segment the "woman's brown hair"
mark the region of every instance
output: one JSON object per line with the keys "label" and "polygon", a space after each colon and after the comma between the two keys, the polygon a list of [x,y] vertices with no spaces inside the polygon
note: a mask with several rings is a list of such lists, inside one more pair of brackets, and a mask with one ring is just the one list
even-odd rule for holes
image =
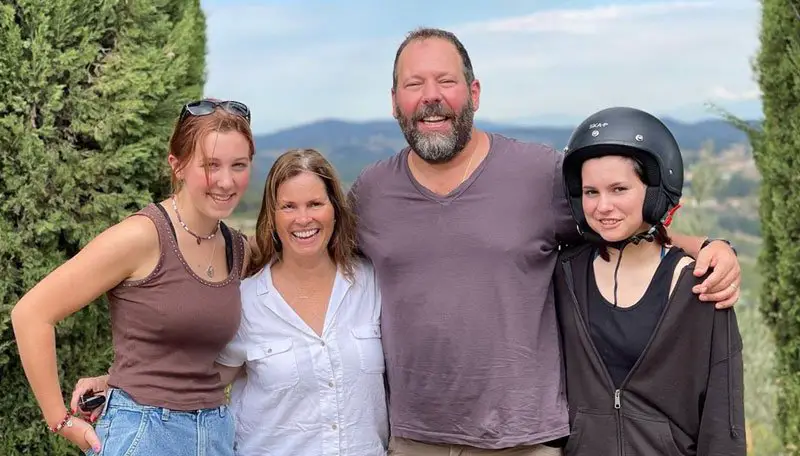
{"label": "woman's brown hair", "polygon": [[273,261],[280,261],[281,257],[282,247],[276,231],[275,220],[278,189],[282,183],[304,172],[309,172],[318,176],[323,180],[328,197],[334,209],[335,220],[333,233],[327,248],[329,254],[337,266],[341,268],[348,279],[352,279],[356,260],[356,223],[355,216],[343,191],[341,182],[329,161],[320,153],[313,149],[294,149],[286,152],[277,158],[270,171],[264,189],[262,203],[256,224],[255,241],[246,276],[252,276]]}
{"label": "woman's brown hair", "polygon": [[[214,151],[206,151],[203,142],[207,135],[211,133],[223,133],[234,131],[243,135],[249,144],[249,156],[252,161],[255,151],[255,146],[249,121],[241,115],[228,111],[218,106],[212,113],[200,116],[188,115],[184,118],[177,120],[169,143],[169,154],[175,157],[178,161],[177,169],[171,170],[171,181],[173,194],[180,190],[180,181],[176,175],[189,164],[198,150],[206,159]],[[207,180],[209,173],[208,165],[205,166]]]}

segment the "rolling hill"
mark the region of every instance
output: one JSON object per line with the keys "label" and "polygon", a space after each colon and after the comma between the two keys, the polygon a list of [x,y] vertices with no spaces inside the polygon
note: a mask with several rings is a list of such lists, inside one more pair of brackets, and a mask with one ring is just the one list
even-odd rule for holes
{"label": "rolling hill", "polygon": [[[255,138],[257,153],[252,186],[261,188],[268,172],[276,156],[288,149],[300,147],[316,148],[326,155],[336,167],[345,182],[352,182],[366,165],[394,154],[407,144],[395,120],[382,120],[359,123],[330,119],[302,125],[267,135],[259,135]],[[666,119],[666,123],[676,136],[684,152],[686,161],[691,163],[704,143],[711,141],[717,149],[724,149],[736,144],[744,143],[747,139],[744,133],[722,120],[707,120],[695,123],[687,123]],[[486,130],[522,140],[540,142],[559,148],[564,146],[572,131],[572,127],[546,126],[524,127],[476,122],[478,126]]]}
{"label": "rolling hill", "polygon": [[[747,244],[740,243],[740,250],[752,254],[757,251],[760,228],[757,216],[759,177],[744,133],[723,120],[707,120],[691,123],[665,119],[666,123],[676,136],[682,148],[687,171],[685,191],[687,198],[682,218],[700,218],[714,227],[705,229],[721,236],[735,234],[747,237]],[[259,209],[266,176],[275,158],[288,149],[300,147],[317,148],[332,161],[346,185],[351,184],[366,165],[394,154],[407,145],[394,119],[359,123],[332,119],[302,125],[267,135],[259,135],[255,138],[257,151],[255,167],[249,188],[235,215],[242,227],[252,227]],[[480,128],[522,140],[541,142],[560,149],[565,145],[572,131],[571,127],[549,126],[525,127],[477,122]],[[702,202],[693,202],[695,164],[701,164],[717,177],[714,191]],[[700,150],[712,142],[711,155],[700,160]],[[757,121],[751,121],[749,125],[757,125]]]}

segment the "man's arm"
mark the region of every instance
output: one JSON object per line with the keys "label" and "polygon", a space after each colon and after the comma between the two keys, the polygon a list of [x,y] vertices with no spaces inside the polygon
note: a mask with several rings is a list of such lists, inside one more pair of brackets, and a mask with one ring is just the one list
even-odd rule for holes
{"label": "man's arm", "polygon": [[740,296],[741,270],[739,262],[735,252],[729,244],[720,240],[712,240],[703,247],[707,238],[701,237],[684,235],[679,233],[669,232],[673,245],[682,249],[695,259],[694,276],[699,277],[705,275],[709,268],[714,269],[703,282],[693,288],[693,292],[699,295],[700,301],[715,302],[717,310],[733,306]]}
{"label": "man's arm", "polygon": [[706,239],[705,237],[691,236],[677,233],[668,229],[668,233],[674,245],[680,248],[693,258],[697,259],[703,243]]}
{"label": "man's arm", "polygon": [[553,150],[555,157],[555,165],[553,179],[552,201],[554,222],[555,237],[557,242],[562,246],[573,246],[583,244],[585,240],[578,231],[577,224],[572,215],[564,183],[562,170],[564,154],[558,151]]}

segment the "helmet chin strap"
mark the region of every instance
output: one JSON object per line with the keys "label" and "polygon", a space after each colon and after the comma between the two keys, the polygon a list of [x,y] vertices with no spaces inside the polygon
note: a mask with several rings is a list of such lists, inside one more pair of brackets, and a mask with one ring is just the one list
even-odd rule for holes
{"label": "helmet chin strap", "polygon": [[608,242],[604,242],[607,247],[613,248],[618,250],[621,252],[628,244],[632,244],[637,245],[642,242],[653,242],[655,239],[655,234],[657,231],[657,226],[659,225],[654,225],[644,232],[636,234],[624,240],[618,241]]}
{"label": "helmet chin strap", "polygon": [[614,284],[613,292],[614,300],[613,304],[615,308],[618,307],[618,272],[621,264],[621,260],[625,247],[629,244],[637,245],[642,242],[653,242],[655,239],[655,235],[658,225],[654,225],[645,232],[639,233],[624,240],[611,242],[602,242],[608,247],[617,249],[619,252],[617,263],[615,267],[613,276]]}

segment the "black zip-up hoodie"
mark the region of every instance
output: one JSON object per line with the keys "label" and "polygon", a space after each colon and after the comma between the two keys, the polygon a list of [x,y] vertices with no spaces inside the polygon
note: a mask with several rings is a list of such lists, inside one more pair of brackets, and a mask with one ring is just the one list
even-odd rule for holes
{"label": "black zip-up hoodie", "polygon": [[654,332],[643,353],[619,389],[615,389],[612,379],[592,341],[588,328],[587,313],[587,264],[593,260],[591,246],[585,245],[561,254],[555,275],[556,299],[565,365],[571,432],[565,451],[566,456],[599,456],[715,455],[734,456],[746,454],[744,419],[742,343],[733,309],[716,310],[713,304],[699,301],[691,288],[704,279],[692,276],[693,264],[684,268]]}

